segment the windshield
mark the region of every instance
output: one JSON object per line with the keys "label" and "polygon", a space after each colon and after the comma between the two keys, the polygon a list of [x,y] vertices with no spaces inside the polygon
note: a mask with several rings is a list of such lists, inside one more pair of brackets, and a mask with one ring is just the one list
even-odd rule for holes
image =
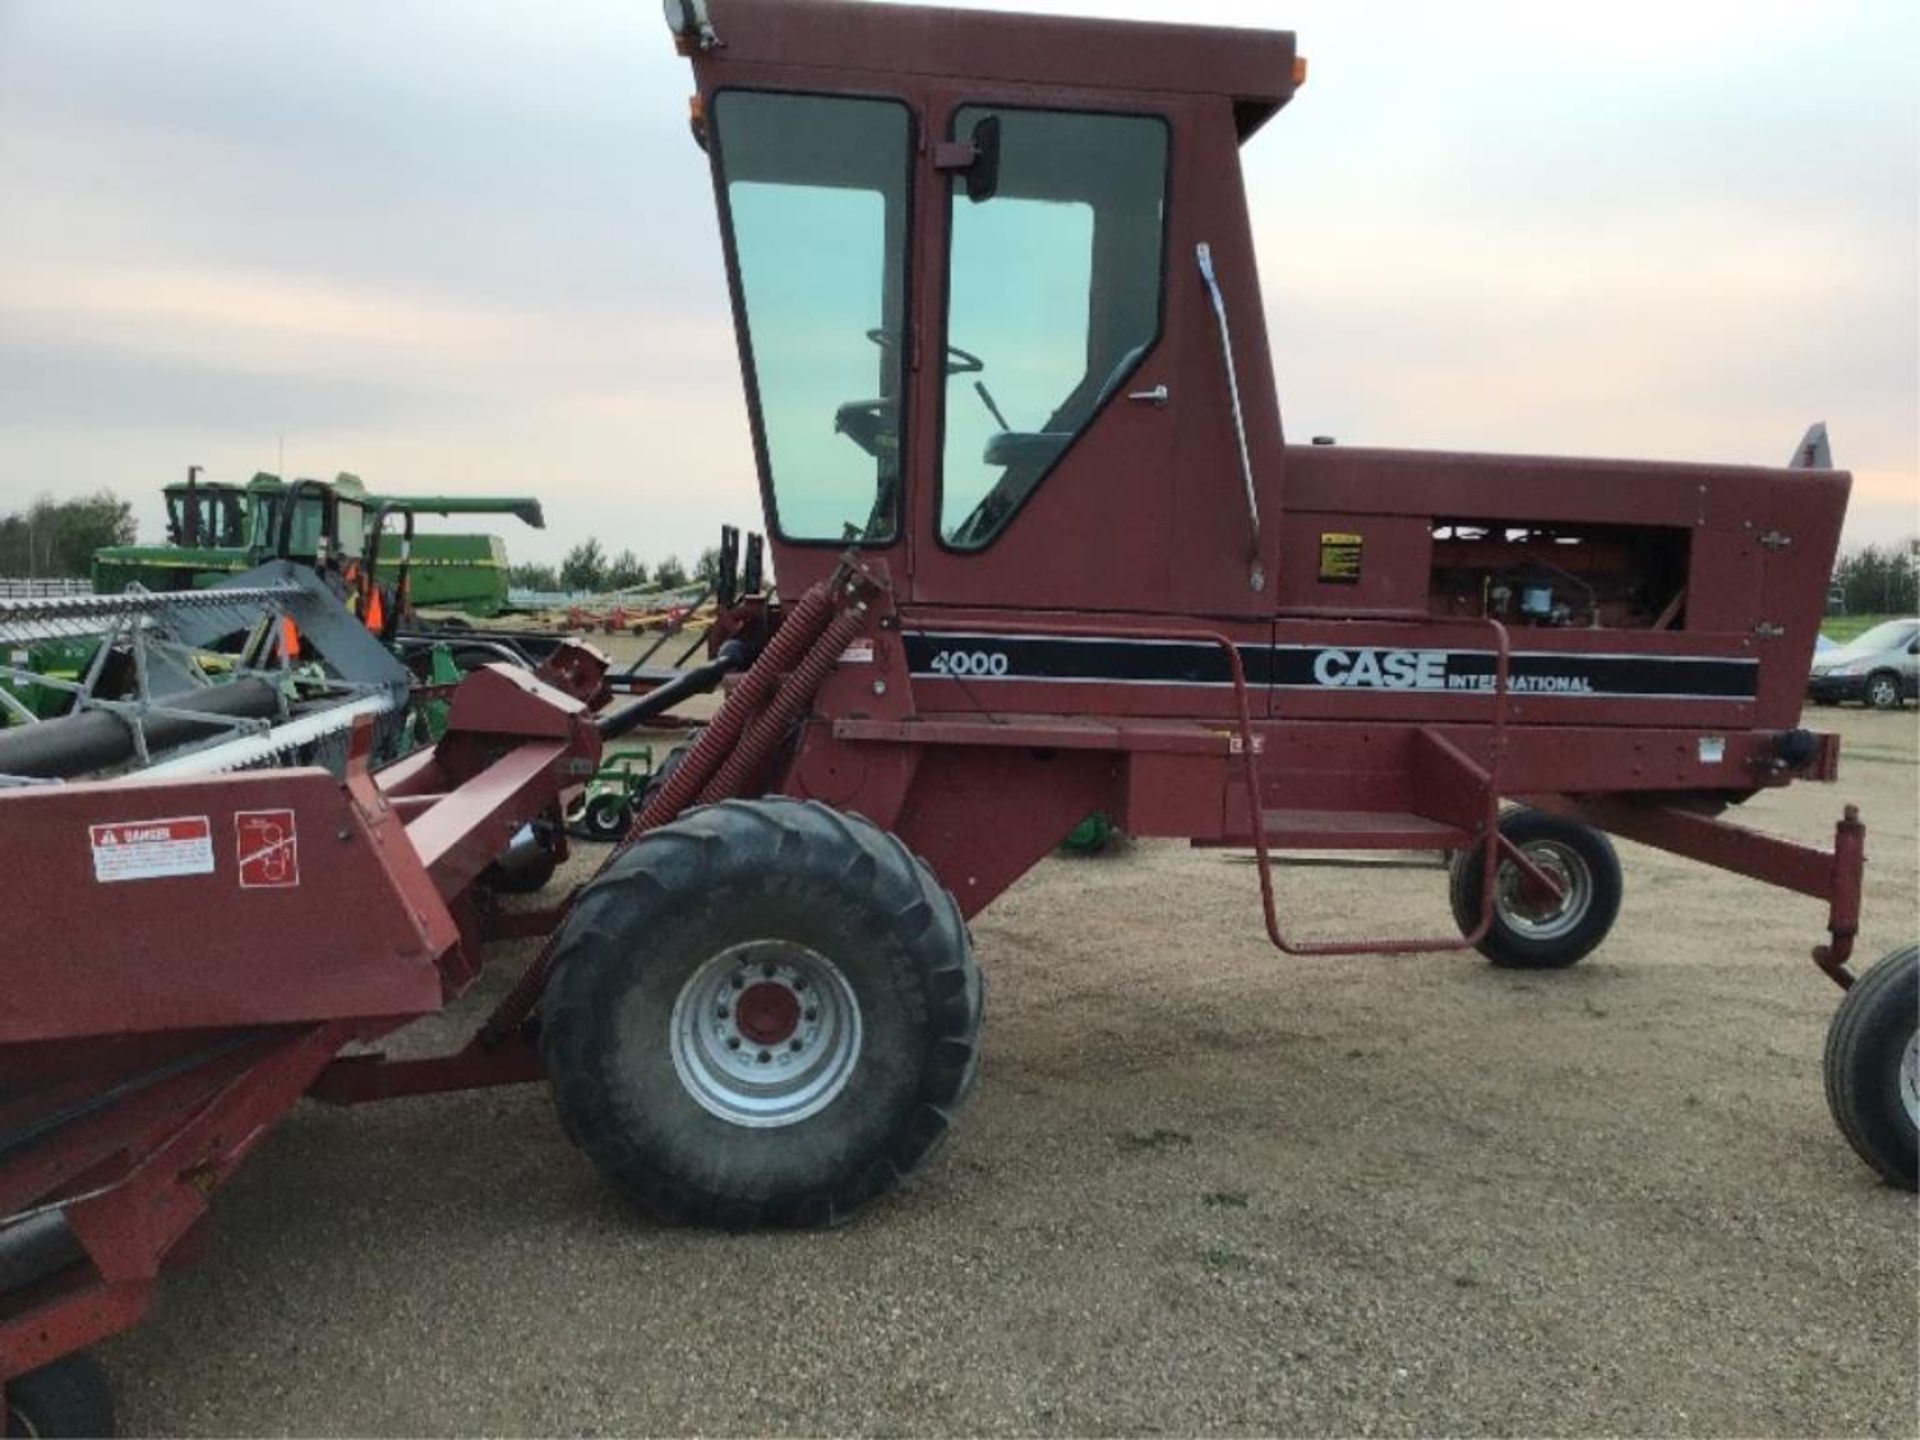
{"label": "windshield", "polygon": [[756,437],[777,531],[787,539],[840,542],[849,535],[877,544],[892,539],[896,526],[904,359],[906,221],[911,125],[905,106],[881,100],[725,91],[714,105],[714,144],[722,182],[723,215],[731,236]]}
{"label": "windshield", "polygon": [[242,544],[239,498],[228,490],[202,487],[190,492],[186,487],[168,487],[164,493],[167,510],[167,528],[170,542],[178,545],[188,543],[189,494],[197,499],[192,509],[197,516],[195,543],[202,547],[221,548]]}
{"label": "windshield", "polygon": [[[289,556],[310,557],[318,552],[324,521],[322,496],[309,491],[301,496],[296,509],[288,547]],[[278,543],[281,517],[286,502],[284,493],[257,497],[253,509],[252,542],[255,547],[271,552]]]}
{"label": "windshield", "polygon": [[1901,647],[1909,643],[1920,630],[1920,623],[1912,620],[1897,620],[1880,623],[1823,658],[1839,659],[1868,656]]}

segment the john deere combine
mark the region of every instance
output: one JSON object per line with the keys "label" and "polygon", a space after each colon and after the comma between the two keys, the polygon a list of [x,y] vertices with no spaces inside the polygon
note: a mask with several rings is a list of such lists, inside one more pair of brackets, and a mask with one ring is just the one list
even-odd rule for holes
{"label": "john deere combine", "polygon": [[[534,528],[545,528],[540,502],[527,497],[370,496],[358,476],[342,473],[332,481],[287,481],[262,471],[244,486],[201,481],[198,467],[192,467],[185,482],[165,488],[168,535],[166,544],[106,547],[95,553],[91,575],[96,592],[116,595],[134,584],[159,592],[204,588],[279,556],[311,564],[329,557],[358,556],[376,515],[512,514]],[[411,599],[415,608],[455,610],[477,617],[494,616],[505,606],[508,588],[506,549],[494,534],[422,534],[411,540]],[[377,578],[388,584],[396,582],[403,561],[400,547],[394,545],[378,557]]]}

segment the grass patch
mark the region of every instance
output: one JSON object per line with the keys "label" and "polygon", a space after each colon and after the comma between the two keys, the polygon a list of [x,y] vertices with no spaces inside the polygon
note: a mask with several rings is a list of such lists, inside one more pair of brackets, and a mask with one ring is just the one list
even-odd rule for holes
{"label": "grass patch", "polygon": [[1826,617],[1821,623],[1821,633],[1837,643],[1844,644],[1884,621],[1901,617],[1891,614],[1864,614]]}
{"label": "grass patch", "polygon": [[1113,1137],[1116,1146],[1124,1153],[1155,1151],[1191,1145],[1193,1137],[1189,1133],[1163,1128],[1156,1128],[1149,1132],[1123,1131],[1116,1133]]}
{"label": "grass patch", "polygon": [[1223,1246],[1215,1245],[1207,1247],[1202,1253],[1201,1258],[1207,1268],[1215,1270],[1233,1270],[1244,1271],[1254,1269],[1254,1260],[1250,1256]]}

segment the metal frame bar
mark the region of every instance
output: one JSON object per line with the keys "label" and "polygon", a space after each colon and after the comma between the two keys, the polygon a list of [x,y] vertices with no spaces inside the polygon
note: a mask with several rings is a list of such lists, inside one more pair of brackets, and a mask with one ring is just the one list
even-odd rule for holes
{"label": "metal frame bar", "polygon": [[1835,846],[1830,852],[1758,832],[1711,816],[1656,801],[1606,796],[1539,795],[1526,797],[1532,806],[1710,866],[1827,902],[1829,943],[1813,947],[1813,962],[1844,990],[1855,981],[1847,967],[1858,930],[1864,877],[1865,829],[1856,806],[1846,805],[1835,829]]}

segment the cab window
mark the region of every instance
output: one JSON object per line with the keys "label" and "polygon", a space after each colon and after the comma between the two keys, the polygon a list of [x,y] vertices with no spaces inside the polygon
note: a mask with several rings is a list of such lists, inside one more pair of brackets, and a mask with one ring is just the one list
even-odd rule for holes
{"label": "cab window", "polygon": [[714,97],[711,140],[732,256],[757,447],[775,530],[788,540],[886,543],[897,534],[901,448],[911,116],[904,104],[884,100],[729,91]]}
{"label": "cab window", "polygon": [[[324,527],[324,498],[308,491],[302,495],[295,509],[289,534],[288,553],[293,556],[311,556],[317,554]],[[271,553],[278,543],[281,520],[288,499],[283,492],[257,498],[254,506],[253,545],[260,549]]]}
{"label": "cab window", "polygon": [[361,554],[365,541],[365,510],[359,503],[342,500],[338,504],[336,521],[337,531],[337,553],[343,556],[357,556]]}
{"label": "cab window", "polygon": [[223,494],[218,497],[215,507],[215,531],[212,542],[216,547],[227,548],[244,544],[244,514],[238,497],[231,494]]}
{"label": "cab window", "polygon": [[963,107],[953,116],[954,139],[993,136],[993,179],[988,187],[975,175],[957,175],[951,187],[940,522],[942,540],[956,549],[977,549],[991,542],[1102,409],[1117,395],[1159,337],[1168,138],[1166,123],[1154,117]]}

